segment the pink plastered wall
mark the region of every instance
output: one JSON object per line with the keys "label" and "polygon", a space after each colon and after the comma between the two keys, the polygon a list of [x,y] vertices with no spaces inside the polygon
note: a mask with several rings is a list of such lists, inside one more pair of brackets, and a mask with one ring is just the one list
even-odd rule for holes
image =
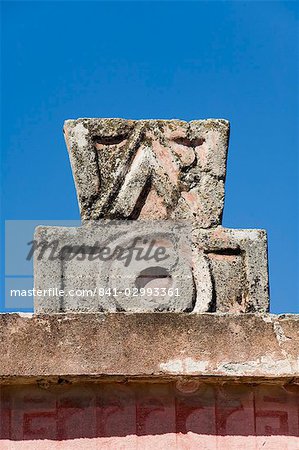
{"label": "pink plastered wall", "polygon": [[214,384],[184,381],[161,383],[105,383],[69,384],[62,379],[60,385],[22,385],[1,387],[0,430],[0,450],[26,449],[100,449],[123,450],[145,449],[163,450],[169,449],[240,450],[244,449],[299,450],[299,386],[292,385],[282,386],[266,384],[261,385],[239,384]]}

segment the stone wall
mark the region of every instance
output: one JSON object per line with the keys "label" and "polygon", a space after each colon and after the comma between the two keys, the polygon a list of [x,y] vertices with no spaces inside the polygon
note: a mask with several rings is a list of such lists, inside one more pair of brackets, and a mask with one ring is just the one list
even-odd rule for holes
{"label": "stone wall", "polygon": [[299,450],[299,317],[249,314],[177,314],[167,313],[137,314],[115,313],[111,314],[77,314],[33,315],[0,314],[0,419],[0,449],[109,449],[113,450],[156,449],[220,449],[255,449]]}
{"label": "stone wall", "polygon": [[298,432],[299,420],[299,386],[293,385],[230,383],[205,383],[195,380],[191,381],[181,379],[177,381],[154,383],[150,382],[100,383],[73,384],[62,381],[57,384],[5,386],[1,390],[1,420],[0,449],[51,449],[58,448],[109,449],[113,450],[120,449],[225,449],[290,449],[294,450],[299,448]]}

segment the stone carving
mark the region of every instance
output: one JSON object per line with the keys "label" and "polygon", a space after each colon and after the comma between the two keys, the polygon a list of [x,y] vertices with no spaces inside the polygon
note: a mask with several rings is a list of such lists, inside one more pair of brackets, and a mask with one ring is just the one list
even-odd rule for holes
{"label": "stone carving", "polygon": [[[165,311],[180,312],[193,310],[196,291],[193,279],[191,241],[188,237],[191,233],[184,224],[180,225],[169,221],[146,222],[142,221],[110,221],[108,222],[97,222],[73,229],[60,227],[38,227],[35,234],[36,243],[43,244],[35,254],[35,272],[36,288],[41,289],[45,286],[51,286],[56,289],[45,304],[43,298],[36,298],[35,307],[36,312],[61,312],[65,311],[84,312],[96,311],[118,312],[122,311],[141,312],[160,312]],[[42,255],[42,260],[37,259]]]}
{"label": "stone carving", "polygon": [[[267,312],[269,303],[268,294],[267,243],[265,230],[234,230],[223,228],[221,223],[224,200],[224,187],[229,130],[228,121],[211,119],[187,122],[175,120],[78,119],[65,121],[64,131],[75,181],[83,226],[78,228],[38,227],[35,238],[38,245],[45,244],[42,257],[35,252],[35,288],[40,289],[55,288],[55,294],[46,298],[36,297],[34,311],[52,313],[71,311],[182,312]],[[158,262],[151,259],[136,258],[128,267],[113,249],[110,260],[93,257],[109,244],[109,248],[134,248],[136,237],[144,251],[152,238],[155,242],[153,248],[157,250],[161,242],[168,256]],[[55,257],[51,258],[54,240],[58,242]],[[83,293],[70,296],[70,290]],[[147,296],[142,295],[146,288]]]}
{"label": "stone carving", "polygon": [[[153,223],[138,221],[132,223],[122,221],[75,228],[53,227],[37,227],[35,238],[40,248],[35,254],[35,287],[40,290],[51,286],[53,290],[45,303],[44,297],[35,297],[35,311],[48,313],[69,311],[78,312],[116,311],[149,312],[171,311],[176,312],[263,312],[268,310],[268,289],[266,236],[264,230],[233,230],[220,227],[211,230],[193,229],[168,221]],[[120,245],[126,249],[130,247],[137,235],[140,241],[155,239],[155,247],[163,239],[162,245],[167,248],[167,258],[157,262],[152,259],[132,260],[127,266],[113,254],[116,247]],[[96,256],[109,245],[111,258]],[[137,290],[141,288],[153,289],[152,295],[139,295]],[[155,287],[160,290],[159,295],[154,292]],[[167,289],[164,293],[161,288]],[[54,255],[65,255],[60,257]]]}
{"label": "stone carving", "polygon": [[224,185],[229,132],[229,123],[224,120],[202,120],[187,122],[176,120],[143,120],[139,121],[116,119],[79,119],[65,121],[64,130],[76,186],[82,220],[96,220],[101,218],[134,219],[187,219],[193,221],[199,227],[206,228],[220,224],[224,201]]}

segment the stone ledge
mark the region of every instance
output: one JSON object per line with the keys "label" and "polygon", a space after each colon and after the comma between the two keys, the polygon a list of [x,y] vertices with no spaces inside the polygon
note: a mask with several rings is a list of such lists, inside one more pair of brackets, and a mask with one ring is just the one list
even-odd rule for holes
{"label": "stone ledge", "polygon": [[22,379],[28,382],[40,379],[70,378],[77,379],[83,377],[107,379],[107,377],[137,379],[167,379],[175,377],[199,377],[203,379],[240,380],[260,381],[268,379],[279,381],[299,383],[299,315],[213,314],[162,313],[140,314],[116,313],[37,315],[12,313],[14,314],[0,314],[0,378],[4,384]]}

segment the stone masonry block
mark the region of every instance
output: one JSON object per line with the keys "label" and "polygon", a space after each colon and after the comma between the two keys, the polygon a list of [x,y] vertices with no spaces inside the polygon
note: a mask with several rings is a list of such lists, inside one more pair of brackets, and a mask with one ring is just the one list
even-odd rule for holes
{"label": "stone masonry block", "polygon": [[36,249],[35,254],[35,288],[41,290],[53,289],[53,296],[41,300],[36,296],[35,312],[63,312],[68,311],[95,312],[104,311],[108,312],[124,311],[128,312],[179,311],[192,311],[195,292],[193,283],[192,264],[191,229],[185,225],[166,221],[147,222],[143,221],[100,221],[77,228],[49,227],[38,227],[35,236]]}
{"label": "stone masonry block", "polygon": [[[264,230],[236,230],[219,227],[210,230],[192,229],[185,225],[167,221],[146,222],[142,221],[101,221],[95,225],[87,225],[77,228],[49,227],[38,227],[35,236],[36,247],[35,256],[35,289],[40,290],[52,289],[51,293],[35,298],[35,312],[39,313],[80,312],[157,312],[161,311],[184,312],[267,312],[269,307],[268,291],[267,248],[266,236]],[[129,261],[125,258],[118,259],[116,248],[131,249],[135,240],[145,253],[153,241],[152,254],[157,251],[163,258],[138,259],[136,255]],[[107,254],[109,249],[111,257],[102,259],[99,255]]]}
{"label": "stone masonry block", "polygon": [[[35,380],[46,381],[54,378],[60,385],[69,386],[62,380],[67,379],[74,382],[86,376],[90,383],[95,379],[107,379],[127,382],[129,378],[135,378],[138,382],[145,377],[153,382],[171,377],[178,379],[184,377],[221,383],[228,380],[246,380],[253,384],[271,379],[278,383],[283,382],[285,391],[291,388],[291,382],[299,386],[299,315],[245,314],[203,314],[169,313],[165,312],[139,314],[117,313],[79,314],[75,313],[55,314],[0,314],[0,384],[8,382],[18,384]],[[271,399],[265,399],[270,413],[273,408]],[[261,396],[257,409],[264,403]]]}
{"label": "stone masonry block", "polygon": [[224,201],[224,186],[229,133],[229,121],[218,119],[197,120],[189,122],[178,120],[135,120],[113,119],[78,119],[65,121],[64,130],[75,182],[82,220],[97,220],[101,218],[116,219],[188,219],[203,228],[220,225]]}

